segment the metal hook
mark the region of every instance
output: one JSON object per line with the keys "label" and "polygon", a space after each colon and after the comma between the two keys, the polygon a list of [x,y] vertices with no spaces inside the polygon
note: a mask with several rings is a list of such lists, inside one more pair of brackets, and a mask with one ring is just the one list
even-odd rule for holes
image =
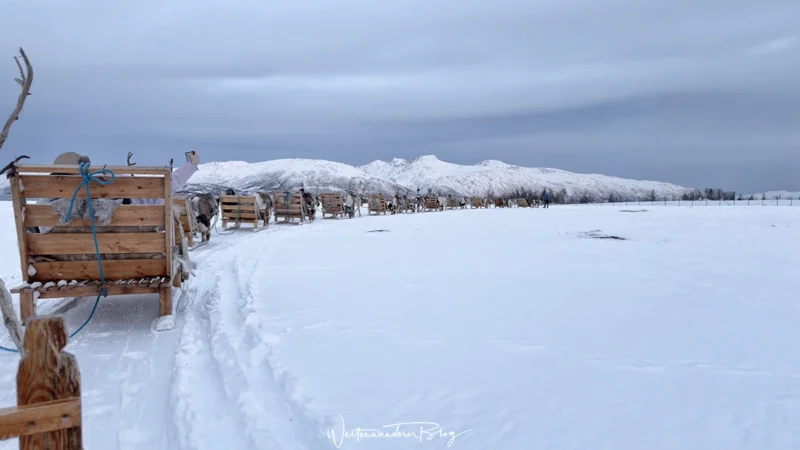
{"label": "metal hook", "polygon": [[137,164],[134,161],[132,164],[131,159],[133,155],[133,153],[132,152],[128,152],[127,159],[127,165],[129,166],[133,166]]}

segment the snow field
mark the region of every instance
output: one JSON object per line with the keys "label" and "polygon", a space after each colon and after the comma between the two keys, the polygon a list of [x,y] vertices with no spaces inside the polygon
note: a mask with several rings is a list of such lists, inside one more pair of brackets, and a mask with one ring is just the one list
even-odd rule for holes
{"label": "snow field", "polygon": [[[270,226],[268,230],[213,237],[211,244],[191,254],[198,267],[178,303],[175,330],[152,332],[158,301],[145,295],[103,300],[94,320],[67,348],[77,356],[83,380],[84,438],[86,449],[408,449],[412,448],[511,449],[791,449],[800,446],[800,369],[798,287],[800,208],[645,208],[647,212],[629,213],[607,205],[527,209],[467,210],[322,221],[301,226]],[[13,405],[17,356],[0,353],[0,405]],[[17,249],[10,207],[0,209],[0,245]],[[68,325],[76,327],[91,309],[91,301],[63,302]],[[11,287],[20,280],[18,259],[15,252],[0,264],[0,274]],[[386,439],[342,437],[342,418],[345,432],[360,428],[402,433]],[[628,240],[593,239],[582,233],[596,230]],[[16,441],[0,442],[0,450],[16,448]]]}

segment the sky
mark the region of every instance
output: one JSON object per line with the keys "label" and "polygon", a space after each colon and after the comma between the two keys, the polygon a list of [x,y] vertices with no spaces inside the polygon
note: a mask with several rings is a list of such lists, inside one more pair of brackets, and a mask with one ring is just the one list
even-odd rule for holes
{"label": "sky", "polygon": [[744,192],[800,189],[800,5],[797,0],[313,0],[212,1],[0,0],[0,120],[10,113],[18,95],[17,70],[12,58],[22,45],[35,68],[32,93],[0,156],[0,163],[24,152],[36,163],[47,163],[64,150],[90,155],[92,161],[123,165],[130,150],[139,165],[183,161],[185,150],[198,150],[202,162],[231,160],[260,161],[282,158],[321,158],[360,166],[377,159],[410,158],[432,154],[445,161],[470,165],[491,158],[512,164],[671,182],[692,187],[716,187]]}

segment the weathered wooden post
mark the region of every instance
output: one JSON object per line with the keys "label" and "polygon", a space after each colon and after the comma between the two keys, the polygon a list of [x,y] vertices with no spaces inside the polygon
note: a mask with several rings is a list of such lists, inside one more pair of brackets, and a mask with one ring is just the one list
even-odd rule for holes
{"label": "weathered wooden post", "polygon": [[29,319],[27,323],[24,344],[27,354],[20,362],[17,377],[17,406],[0,409],[0,440],[19,437],[20,450],[82,450],[80,375],[76,359],[72,354],[62,351],[68,341],[63,319],[57,316],[40,316]]}

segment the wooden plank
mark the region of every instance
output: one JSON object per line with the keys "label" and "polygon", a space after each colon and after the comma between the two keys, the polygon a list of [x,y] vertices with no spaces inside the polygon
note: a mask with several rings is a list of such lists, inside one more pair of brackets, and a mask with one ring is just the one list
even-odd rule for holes
{"label": "wooden plank", "polygon": [[[81,381],[76,359],[71,353],[61,351],[67,344],[67,336],[63,318],[59,316],[34,317],[27,323],[24,345],[28,355],[20,362],[17,377],[17,406],[27,406],[49,401],[81,398]],[[20,449],[25,450],[40,449],[63,450],[82,450],[82,432],[79,424],[71,428],[19,437]],[[80,424],[80,409],[71,411],[75,421]]]}
{"label": "wooden plank", "polygon": [[[92,233],[46,233],[44,234],[26,234],[29,255],[59,255],[94,254],[96,250]],[[102,254],[139,253],[166,253],[166,245],[164,233],[97,233],[98,248]]]}
{"label": "wooden plank", "polygon": [[[98,264],[96,260],[88,261],[72,261],[38,262],[31,263],[37,272],[32,280],[41,282],[67,280],[96,280],[100,279]],[[131,260],[102,260],[105,279],[111,280],[163,276],[171,277],[172,274],[167,271],[167,259],[133,259]]]}
{"label": "wooden plank", "polygon": [[243,205],[240,207],[225,205],[220,209],[226,213],[235,213],[236,211],[253,213],[258,212],[254,205]]}
{"label": "wooden plank", "polygon": [[33,291],[24,291],[20,293],[20,318],[23,325],[25,324],[28,319],[36,315],[35,310],[36,300],[33,295]]}
{"label": "wooden plank", "polygon": [[[121,205],[113,214],[109,226],[161,226],[164,222],[164,208],[158,205],[154,206],[148,205]],[[37,205],[29,204],[24,207],[25,227],[54,227],[56,226],[65,228],[72,227],[90,227],[92,222],[88,219],[72,219],[70,223],[65,225],[58,225],[59,216],[53,213],[51,205]]]}
{"label": "wooden plank", "polygon": [[247,220],[260,219],[260,215],[255,213],[246,213],[242,212],[237,215],[235,212],[225,212],[223,215],[223,219],[231,221],[236,221],[237,219],[242,220]]}
{"label": "wooden plank", "polygon": [[254,196],[240,196],[222,195],[220,198],[220,203],[227,204],[240,204],[244,205],[249,204],[255,204],[256,200]]}
{"label": "wooden plank", "polygon": [[81,426],[81,398],[65,398],[67,399],[56,400],[17,407],[0,408],[0,440],[71,428]]}
{"label": "wooden plank", "polygon": [[[172,196],[171,171],[164,176],[163,194],[165,213],[165,240],[166,252],[165,261],[166,265],[165,272],[157,273],[146,273],[139,276],[143,277],[150,276],[150,277],[167,275],[171,281],[175,274],[173,264],[173,255],[172,257],[173,246],[176,241],[173,224],[174,222]],[[115,278],[126,278],[122,274]]]}
{"label": "wooden plank", "polygon": [[[89,171],[93,172],[101,170],[105,168],[113,171],[117,175],[152,175],[163,176],[171,172],[167,166],[162,167],[152,166],[90,166]],[[47,174],[52,173],[79,174],[79,169],[77,165],[17,165],[17,172],[21,174],[28,173],[42,173]]]}
{"label": "wooden plank", "polygon": [[21,274],[24,281],[29,282],[31,278],[28,272],[27,242],[25,238],[26,231],[23,225],[24,218],[23,209],[25,205],[25,200],[20,191],[19,184],[19,176],[15,175],[10,178],[10,186],[12,194],[12,205],[14,213],[20,259]]}
{"label": "wooden plank", "polygon": [[[168,178],[171,176],[167,175],[163,177],[117,177],[109,185],[102,185],[98,183],[92,183],[90,187],[92,198],[142,198],[165,199],[165,185],[171,188]],[[75,190],[82,181],[79,176],[24,175],[20,175],[24,189],[22,193],[26,198],[71,198]],[[86,188],[82,187],[76,198],[86,198]]]}

